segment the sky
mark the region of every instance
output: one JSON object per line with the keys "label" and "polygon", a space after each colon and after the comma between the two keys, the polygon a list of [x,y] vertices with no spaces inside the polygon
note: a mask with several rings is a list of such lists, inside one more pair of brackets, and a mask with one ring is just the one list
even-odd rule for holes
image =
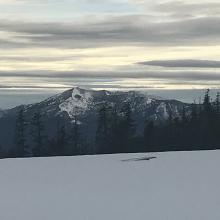
{"label": "sky", "polygon": [[[201,93],[204,89],[209,88],[216,90],[220,89],[220,2],[216,0],[182,0],[176,1],[168,0],[54,0],[0,0],[0,108],[5,108],[24,103],[37,101],[54,94],[76,86],[95,89],[122,90],[148,90],[152,93],[157,93],[173,95],[180,94],[177,98],[189,102],[189,91],[197,91]],[[196,97],[191,95],[190,100]]]}

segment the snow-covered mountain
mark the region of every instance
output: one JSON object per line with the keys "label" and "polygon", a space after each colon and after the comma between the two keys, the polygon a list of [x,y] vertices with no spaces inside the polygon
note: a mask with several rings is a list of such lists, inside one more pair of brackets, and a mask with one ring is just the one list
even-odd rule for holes
{"label": "snow-covered mountain", "polygon": [[75,116],[82,117],[97,111],[100,106],[104,103],[110,106],[116,106],[119,110],[125,103],[129,102],[132,108],[133,113],[140,114],[144,117],[153,119],[159,121],[167,120],[169,116],[170,111],[174,117],[178,117],[182,109],[186,104],[179,101],[163,99],[163,98],[146,94],[146,93],[134,91],[124,92],[116,92],[102,91],[88,90],[77,87],[49,98],[39,103],[24,106],[20,106],[3,112],[5,116],[15,114],[19,109],[24,107],[27,114],[34,112],[39,111],[43,114],[49,117],[60,116],[67,115],[71,120]]}
{"label": "snow-covered mountain", "polygon": [[168,119],[171,112],[173,117],[179,117],[183,108],[186,104],[176,100],[168,100],[141,92],[135,91],[124,92],[118,91],[114,92],[106,91],[97,91],[84,89],[76,87],[47,99],[39,103],[22,106],[0,112],[0,134],[0,138],[3,142],[12,144],[11,140],[13,135],[15,124],[15,117],[20,108],[25,108],[25,116],[28,121],[31,118],[35,112],[41,112],[43,116],[49,135],[54,133],[55,131],[57,120],[61,119],[67,124],[72,122],[75,116],[77,116],[78,123],[82,125],[82,130],[88,134],[88,137],[93,136],[96,129],[97,114],[98,110],[104,103],[108,106],[115,106],[120,110],[125,104],[129,102],[131,106],[134,119],[136,123],[138,132],[143,129],[143,125],[146,119],[150,119],[158,123],[162,123]]}

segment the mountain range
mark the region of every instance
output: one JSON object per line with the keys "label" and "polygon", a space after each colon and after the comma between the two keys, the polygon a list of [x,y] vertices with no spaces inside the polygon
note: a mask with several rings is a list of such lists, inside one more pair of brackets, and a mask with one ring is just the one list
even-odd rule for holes
{"label": "mountain range", "polygon": [[171,113],[173,117],[180,117],[183,109],[188,107],[190,105],[176,100],[170,100],[147,94],[146,92],[134,91],[122,92],[124,91],[117,91],[113,92],[104,90],[103,91],[99,91],[84,89],[77,87],[71,89],[51,97],[39,103],[18,106],[14,108],[0,111],[0,146],[10,148],[14,147],[15,125],[16,117],[19,110],[24,109],[25,117],[27,121],[30,121],[34,113],[39,112],[41,113],[47,132],[47,136],[53,136],[56,132],[57,125],[59,121],[65,123],[66,127],[70,126],[77,117],[77,122],[80,126],[81,130],[89,141],[94,140],[96,128],[97,128],[97,115],[101,106],[105,105],[113,107],[114,106],[121,110],[126,103],[130,104],[132,113],[137,129],[137,133],[143,132],[142,131],[146,120],[154,121],[154,123],[163,123],[168,120]]}

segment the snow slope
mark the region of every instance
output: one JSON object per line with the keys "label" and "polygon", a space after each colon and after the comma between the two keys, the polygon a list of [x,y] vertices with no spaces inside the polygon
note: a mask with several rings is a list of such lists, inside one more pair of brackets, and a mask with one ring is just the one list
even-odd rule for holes
{"label": "snow slope", "polygon": [[187,152],[165,153],[150,154],[149,156],[156,156],[156,159],[148,160],[131,160],[134,158],[140,158],[146,156],[146,154],[129,154],[98,156],[66,157],[54,158],[10,159],[0,161],[0,174],[1,178],[0,185],[0,219],[5,220],[125,220],[208,220],[220,220],[220,179],[219,175],[220,159],[220,151],[205,151],[203,152]]}
{"label": "snow slope", "polygon": [[83,113],[87,110],[89,105],[92,101],[93,98],[91,92],[87,91],[88,90],[83,90],[77,87],[75,88],[73,88],[72,95],[71,97],[70,97],[64,102],[59,106],[61,111],[67,112],[70,118],[74,117],[74,115],[78,115]]}

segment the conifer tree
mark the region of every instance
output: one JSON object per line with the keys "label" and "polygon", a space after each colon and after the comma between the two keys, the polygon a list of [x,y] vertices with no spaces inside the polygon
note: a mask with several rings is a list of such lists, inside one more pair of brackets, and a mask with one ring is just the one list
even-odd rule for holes
{"label": "conifer tree", "polygon": [[210,95],[210,91],[208,88],[205,93],[203,104],[203,112],[201,120],[202,120],[202,144],[207,147],[212,145],[213,138],[214,120],[214,114],[213,107],[211,101]]}
{"label": "conifer tree", "polygon": [[190,121],[192,123],[195,125],[195,123],[197,123],[199,115],[198,108],[196,103],[195,100],[193,104],[191,104],[191,108]]}
{"label": "conifer tree", "polygon": [[72,144],[71,150],[71,154],[73,155],[77,154],[81,154],[80,139],[80,135],[78,121],[77,117],[75,114],[74,119],[72,130],[72,138],[71,136],[72,141],[71,146]]}
{"label": "conifer tree", "polygon": [[128,103],[125,105],[125,109],[124,111],[125,115],[124,119],[126,132],[129,138],[130,136],[131,138],[134,137],[135,132],[135,128],[134,121],[132,117],[132,114],[131,105],[132,104]]}
{"label": "conifer tree", "polygon": [[167,126],[165,133],[167,133],[166,142],[167,145],[173,146],[176,138],[176,134],[175,136],[176,130],[175,125],[177,125],[173,122],[175,122],[175,120],[173,116],[172,110],[170,105],[167,105],[167,109],[168,115],[167,124],[166,128]]}
{"label": "conifer tree", "polygon": [[210,95],[210,91],[208,88],[205,93],[203,104],[204,111],[205,115],[205,117],[210,117],[210,116],[212,109]]}
{"label": "conifer tree", "polygon": [[186,125],[188,121],[187,115],[186,114],[186,110],[185,106],[183,106],[181,116],[181,120],[184,126],[185,125]]}
{"label": "conifer tree", "polygon": [[109,136],[110,146],[113,153],[119,153],[120,151],[120,143],[119,141],[120,137],[120,133],[119,129],[120,118],[118,114],[118,110],[117,110],[116,106],[115,106],[110,109],[110,121],[109,132]]}
{"label": "conifer tree", "polygon": [[214,132],[213,130],[214,136],[214,142],[216,143],[214,143],[217,147],[220,143],[220,133],[219,129],[220,123],[220,95],[219,91],[216,95],[216,98],[214,104],[214,115],[213,126]]}
{"label": "conifer tree", "polygon": [[42,119],[42,116],[40,112],[35,112],[32,118],[31,125],[31,132],[34,145],[33,148],[33,155],[36,156],[43,156],[44,150],[44,142],[45,138],[44,131],[44,127]]}
{"label": "conifer tree", "polygon": [[15,156],[19,157],[23,157],[26,156],[26,147],[27,149],[25,133],[26,131],[26,124],[24,116],[24,112],[23,107],[17,114],[16,121],[15,138],[16,149],[15,152]]}
{"label": "conifer tree", "polygon": [[220,93],[218,92],[217,91],[216,100],[215,98],[215,102],[214,105],[215,103],[215,108],[216,118],[219,123],[220,121]]}
{"label": "conifer tree", "polygon": [[105,103],[104,103],[102,107],[99,109],[98,116],[97,128],[96,135],[96,142],[97,152],[100,153],[107,153],[108,151],[109,144],[108,129],[108,116],[107,107]]}
{"label": "conifer tree", "polygon": [[60,156],[68,155],[67,144],[68,146],[67,136],[66,129],[65,125],[63,125],[59,128],[57,138],[57,147],[59,155]]}
{"label": "conifer tree", "polygon": [[148,150],[152,148],[154,144],[154,122],[152,121],[146,121],[144,131],[144,143],[146,150]]}
{"label": "conifer tree", "polygon": [[122,120],[120,122],[120,130],[121,128],[120,134],[121,150],[123,152],[129,152],[133,150],[132,147],[135,134],[135,126],[134,121],[132,115],[131,105],[128,101],[124,106],[122,110],[123,116]]}

